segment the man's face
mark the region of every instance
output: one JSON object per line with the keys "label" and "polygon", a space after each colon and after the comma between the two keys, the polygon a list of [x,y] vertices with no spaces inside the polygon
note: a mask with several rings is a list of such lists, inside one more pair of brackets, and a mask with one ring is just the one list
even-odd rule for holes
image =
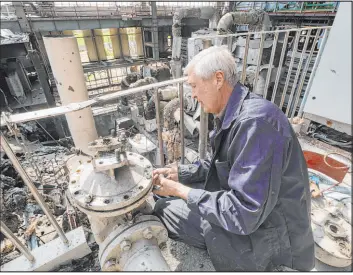
{"label": "man's face", "polygon": [[201,105],[204,109],[206,113],[217,114],[219,109],[219,95],[217,87],[217,81],[215,75],[206,80],[196,76],[192,70],[188,75],[187,83],[191,86],[192,90],[192,97],[196,99]]}

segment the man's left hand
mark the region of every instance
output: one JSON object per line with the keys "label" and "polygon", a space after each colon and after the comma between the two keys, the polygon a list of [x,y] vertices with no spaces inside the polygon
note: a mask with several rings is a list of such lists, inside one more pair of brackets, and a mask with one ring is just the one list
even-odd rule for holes
{"label": "man's left hand", "polygon": [[153,177],[153,185],[157,187],[152,192],[160,196],[174,196],[179,197],[187,201],[188,193],[192,189],[180,183],[166,178],[156,173]]}

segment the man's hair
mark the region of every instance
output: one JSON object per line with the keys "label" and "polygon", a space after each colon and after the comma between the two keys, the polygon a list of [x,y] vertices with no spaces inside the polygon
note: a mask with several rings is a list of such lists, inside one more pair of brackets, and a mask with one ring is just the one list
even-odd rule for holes
{"label": "man's hair", "polygon": [[234,58],[226,46],[213,46],[207,49],[206,49],[195,55],[193,59],[189,62],[184,71],[184,75],[189,74],[192,70],[199,78],[206,79],[212,76],[218,70],[223,72],[225,80],[232,88],[238,81],[236,65]]}

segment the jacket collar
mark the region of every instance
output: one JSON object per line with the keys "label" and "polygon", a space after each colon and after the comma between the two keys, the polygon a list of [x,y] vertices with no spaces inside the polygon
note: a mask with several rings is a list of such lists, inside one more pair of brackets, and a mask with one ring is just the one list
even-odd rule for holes
{"label": "jacket collar", "polygon": [[244,86],[238,82],[235,86],[226,106],[225,114],[223,120],[222,125],[222,129],[224,130],[230,127],[231,124],[236,118],[238,116],[241,109],[242,104],[249,92],[249,90]]}

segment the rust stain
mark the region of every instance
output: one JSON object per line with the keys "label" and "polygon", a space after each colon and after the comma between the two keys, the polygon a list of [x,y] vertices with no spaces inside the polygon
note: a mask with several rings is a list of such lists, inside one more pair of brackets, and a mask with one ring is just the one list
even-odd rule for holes
{"label": "rust stain", "polygon": [[327,120],[326,123],[327,126],[330,127],[332,126],[333,122],[331,120]]}
{"label": "rust stain", "polygon": [[329,166],[325,164],[324,159],[324,155],[314,152],[310,151],[306,151],[304,150],[303,152],[305,157],[308,168],[318,171],[330,177],[338,182],[342,182],[349,169],[349,167],[342,169],[337,169],[333,167],[339,167],[341,167],[345,165],[341,162],[329,157],[326,158],[327,163],[332,166],[332,167]]}

